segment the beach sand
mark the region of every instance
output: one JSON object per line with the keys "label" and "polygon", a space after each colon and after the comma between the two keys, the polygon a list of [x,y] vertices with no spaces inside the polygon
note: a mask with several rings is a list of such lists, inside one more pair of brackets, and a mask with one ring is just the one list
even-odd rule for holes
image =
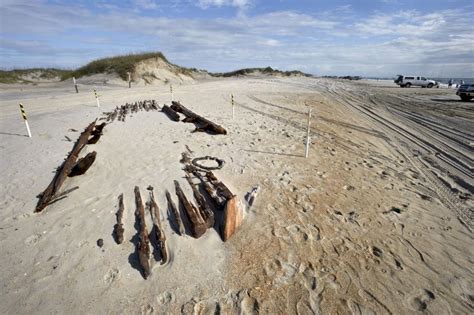
{"label": "beach sand", "polygon": [[[170,104],[169,86],[158,85],[127,88],[125,83],[98,86],[101,108],[97,108],[91,84],[82,84],[78,95],[69,82],[29,85],[2,85],[0,93],[1,185],[0,239],[2,272],[1,276],[0,313],[81,314],[114,313],[263,314],[409,314],[425,312],[435,314],[471,314],[474,308],[472,191],[474,183],[472,175],[474,136],[472,103],[462,103],[451,89],[399,89],[392,83],[372,81],[353,82],[318,78],[245,77],[225,79],[210,79],[173,85],[174,98],[195,112],[225,127],[228,135],[211,135],[194,131],[194,125],[172,121],[159,111],[132,113],[124,122],[116,121],[107,125],[99,143],[87,146],[80,154],[97,151],[96,161],[85,175],[66,179],[62,190],[80,186],[64,199],[49,206],[41,213],[34,213],[38,195],[51,183],[55,171],[71,149],[80,132],[91,122],[117,106],[140,100],[155,99],[159,105]],[[224,159],[226,165],[215,173],[240,199],[257,184],[261,189],[254,205],[246,210],[244,223],[230,241],[222,242],[216,229],[210,229],[199,239],[177,235],[168,218],[165,190],[169,190],[175,201],[173,180],[178,180],[190,198],[192,192],[185,180],[180,160],[188,145],[195,157],[209,155]],[[139,185],[143,200],[148,200],[147,185],[154,187],[170,252],[170,262],[163,266],[152,259],[152,275],[145,281],[138,268],[134,240],[136,236],[134,187]],[[125,243],[117,246],[112,236],[118,197],[122,192],[124,196]],[[304,159],[307,113],[312,108],[310,157]],[[33,137],[28,139],[18,108],[18,102],[24,103]],[[235,100],[235,116],[232,120],[231,93]],[[150,231],[152,223],[147,211],[146,221]],[[103,239],[104,247],[97,247],[97,239]]]}

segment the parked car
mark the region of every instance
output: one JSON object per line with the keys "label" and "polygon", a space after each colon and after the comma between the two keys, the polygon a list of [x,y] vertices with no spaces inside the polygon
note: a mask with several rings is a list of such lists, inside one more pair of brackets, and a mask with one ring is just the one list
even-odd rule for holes
{"label": "parked car", "polygon": [[397,76],[394,81],[397,84],[401,87],[406,87],[408,88],[412,86],[419,86],[423,88],[430,88],[435,87],[433,86],[439,87],[439,83],[433,80],[430,80],[424,77],[418,76],[411,76],[397,75]]}
{"label": "parked car", "polygon": [[474,98],[474,84],[461,84],[456,93],[461,99],[463,101],[468,101]]}

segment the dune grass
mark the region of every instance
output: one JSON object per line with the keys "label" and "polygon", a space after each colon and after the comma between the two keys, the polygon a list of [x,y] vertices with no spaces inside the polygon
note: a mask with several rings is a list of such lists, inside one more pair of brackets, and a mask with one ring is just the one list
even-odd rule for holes
{"label": "dune grass", "polygon": [[149,59],[158,58],[170,63],[161,52],[149,52],[151,53],[132,54],[112,57],[95,60],[82,67],[81,67],[62,77],[63,80],[73,77],[73,76],[77,78],[84,76],[102,73],[117,73],[119,77],[124,80],[128,80],[128,72],[133,72],[137,63]]}
{"label": "dune grass", "polygon": [[31,81],[24,78],[25,76],[32,75],[37,75],[36,78],[39,79],[48,79],[61,78],[68,73],[72,71],[52,68],[32,68],[30,69],[26,69],[4,70],[0,70],[0,83],[10,84],[17,83],[30,83]]}
{"label": "dune grass", "polygon": [[211,73],[212,76],[219,77],[226,77],[241,76],[250,74],[258,72],[264,74],[272,75],[293,76],[310,76],[310,75],[297,70],[291,71],[283,71],[269,67],[265,67],[267,68],[246,68],[230,72],[222,73]]}

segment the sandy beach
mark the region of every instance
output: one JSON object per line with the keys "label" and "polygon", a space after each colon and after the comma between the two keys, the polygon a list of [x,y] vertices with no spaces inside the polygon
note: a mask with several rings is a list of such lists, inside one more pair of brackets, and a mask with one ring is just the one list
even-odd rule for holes
{"label": "sandy beach", "polygon": [[[392,82],[350,81],[317,78],[248,76],[239,78],[198,80],[174,85],[174,98],[190,109],[227,129],[228,135],[211,135],[194,131],[194,125],[172,121],[160,111],[141,111],[107,124],[98,143],[86,146],[80,156],[96,150],[96,161],[84,175],[66,179],[62,190],[80,187],[40,213],[34,213],[38,195],[46,188],[82,130],[91,122],[127,102],[155,99],[159,105],[170,104],[169,84],[126,87],[125,82],[97,86],[101,108],[97,108],[90,82],[80,83],[77,95],[70,82],[29,85],[2,85],[0,93],[1,184],[0,241],[2,250],[0,310],[1,314],[96,314],[100,313],[187,314],[416,314],[467,314],[473,312],[473,153],[474,139],[472,102],[460,102],[452,89],[399,89]],[[209,229],[200,239],[178,235],[169,220],[165,191],[174,192],[173,180],[178,180],[187,194],[191,196],[180,161],[188,145],[195,157],[214,156],[226,161],[223,168],[214,172],[241,200],[255,185],[261,188],[253,206],[245,209],[244,223],[225,244],[215,229]],[[148,185],[153,186],[169,248],[170,260],[164,266],[152,260],[152,275],[145,281],[138,268],[134,239],[136,235],[134,189],[138,185],[145,200]],[[124,193],[124,243],[117,246],[112,236],[118,196]],[[308,109],[312,109],[310,157],[304,158]],[[33,138],[28,138],[17,106],[20,101],[25,106]],[[232,120],[231,93],[235,101],[235,116]],[[150,215],[146,215],[147,225],[152,226]],[[103,248],[96,245],[103,238]]]}

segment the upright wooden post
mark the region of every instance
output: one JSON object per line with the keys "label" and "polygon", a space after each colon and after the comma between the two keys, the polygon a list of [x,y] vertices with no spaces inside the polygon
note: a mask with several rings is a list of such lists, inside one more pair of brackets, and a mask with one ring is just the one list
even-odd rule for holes
{"label": "upright wooden post", "polygon": [[78,89],[76,79],[77,78],[73,77],[73,83],[75,87],[76,93],[78,93]]}
{"label": "upright wooden post", "polygon": [[172,84],[170,84],[170,88],[171,98],[171,102],[173,102],[174,101],[173,96],[173,88]]}
{"label": "upright wooden post", "polygon": [[129,88],[131,88],[131,72],[127,72],[128,76],[128,80]]}
{"label": "upright wooden post", "polygon": [[309,109],[308,114],[307,134],[306,140],[305,153],[305,158],[308,158],[310,142],[310,125],[311,113],[311,109]]}

